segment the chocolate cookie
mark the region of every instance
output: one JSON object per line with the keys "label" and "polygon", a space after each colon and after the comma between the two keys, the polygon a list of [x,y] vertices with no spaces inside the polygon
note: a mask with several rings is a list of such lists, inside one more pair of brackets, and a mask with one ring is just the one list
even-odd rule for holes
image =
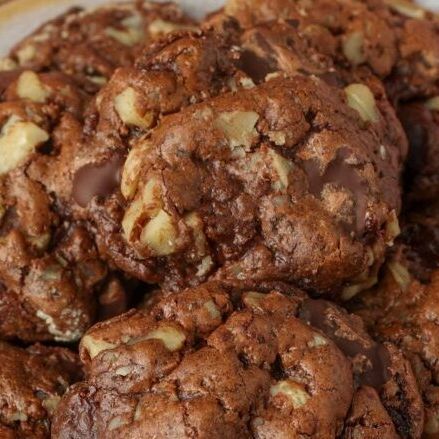
{"label": "chocolate cookie", "polygon": [[214,282],[161,299],[150,313],[135,311],[94,326],[81,341],[80,354],[86,369],[87,380],[72,387],[58,407],[51,437],[103,438],[122,437],[212,438],[311,437],[377,438],[379,434],[387,438],[419,438],[422,430],[423,412],[414,377],[407,362],[393,345],[377,344],[365,333],[360,319],[348,314],[329,302],[306,299],[301,295],[288,297],[277,292],[266,294],[246,292],[233,304],[229,292]]}
{"label": "chocolate cookie", "polygon": [[224,10],[225,14],[237,17],[244,27],[249,28],[261,22],[284,20],[294,24],[298,32],[320,51],[332,56],[338,65],[367,66],[377,75],[386,80],[387,88],[393,98],[398,99],[414,96],[428,96],[438,92],[439,62],[439,22],[433,14],[406,0],[369,0],[365,1],[353,0],[322,0],[310,2],[306,0],[293,1],[289,0],[243,0],[228,0]]}
{"label": "chocolate cookie", "polygon": [[[380,125],[377,133],[383,137],[381,143],[392,143],[400,145],[401,157],[406,158],[406,142],[400,123],[397,119],[393,105],[389,102],[383,83],[367,69],[363,68],[347,69],[336,63],[329,51],[322,46],[317,52],[302,32],[297,31],[297,23],[293,20],[288,20],[257,25],[247,30],[238,33],[239,44],[234,46],[237,52],[235,64],[238,68],[250,77],[256,85],[278,76],[295,76],[299,75],[316,76],[334,87],[342,89],[353,83],[362,83],[368,86],[373,94],[382,116],[386,121]],[[322,39],[326,39],[326,34],[322,33]],[[430,100],[434,104],[435,100]]]}
{"label": "chocolate cookie", "polygon": [[[91,146],[76,158],[75,165],[78,169],[89,163],[101,163],[110,152],[117,156],[105,166],[90,166],[80,171],[76,178],[77,182],[73,192],[73,199],[81,206],[85,207],[94,194],[105,195],[117,185],[117,171],[132,143],[158,123],[163,115],[177,112],[183,107],[230,89],[235,69],[232,63],[231,46],[227,30],[221,36],[211,31],[175,34],[162,41],[145,47],[135,66],[118,69],[109,82],[98,94],[88,109],[85,123],[86,141]],[[101,178],[93,178],[94,173],[99,174]],[[101,180],[108,180],[100,188]]]}
{"label": "chocolate cookie", "polygon": [[70,384],[81,379],[80,362],[76,355],[66,349],[45,347],[41,345],[35,345],[25,349],[14,347],[0,340],[0,437],[4,439],[32,438],[41,439],[50,438],[50,426],[52,416],[62,396]]}
{"label": "chocolate cookie", "polygon": [[100,259],[93,239],[84,224],[71,218],[69,200],[72,178],[70,164],[81,142],[82,129],[81,118],[86,98],[69,78],[60,73],[48,73],[40,74],[30,71],[18,72],[5,89],[0,107],[0,338],[17,338],[28,341],[48,340],[69,341],[77,340],[93,321],[96,307],[94,294],[107,288],[107,266]]}
{"label": "chocolate cookie", "polygon": [[438,307],[439,299],[439,205],[437,204],[425,211],[412,214],[404,228],[395,250],[389,258],[378,286],[360,298],[362,302],[354,304],[358,313],[364,317],[372,333],[382,341],[389,341],[401,348],[411,363],[421,389],[426,409],[425,437],[436,437],[439,433],[439,387],[437,383],[439,350],[437,342],[439,338],[439,311]]}
{"label": "chocolate cookie", "polygon": [[109,181],[119,163],[123,163],[120,189],[111,195],[99,190],[84,197],[95,223],[100,249],[122,269],[147,282],[159,282],[175,290],[211,277],[249,286],[264,280],[292,282],[315,292],[334,293],[345,287],[342,295],[349,298],[373,280],[387,244],[393,240],[397,226],[396,216],[399,209],[399,174],[406,146],[396,118],[392,118],[398,136],[388,135],[388,102],[375,97],[370,88],[364,84],[352,84],[340,90],[315,77],[297,76],[290,79],[279,77],[255,87],[241,89],[188,107],[176,114],[167,116],[145,136],[134,140],[126,161],[116,153],[107,151],[97,166],[87,164],[75,174],[75,190],[92,179],[97,187]]}
{"label": "chocolate cookie", "polygon": [[58,70],[70,75],[89,91],[94,92],[108,80],[117,67],[130,65],[142,45],[171,31],[189,26],[193,24],[176,5],[169,3],[159,4],[145,1],[100,7],[91,11],[76,8],[43,25],[36,31],[17,45],[10,53],[9,62],[15,63],[18,67],[37,71]]}

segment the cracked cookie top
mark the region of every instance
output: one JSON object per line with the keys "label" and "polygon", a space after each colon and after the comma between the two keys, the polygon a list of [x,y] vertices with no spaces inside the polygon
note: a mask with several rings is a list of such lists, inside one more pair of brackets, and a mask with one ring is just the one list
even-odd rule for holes
{"label": "cracked cookie top", "polygon": [[244,27],[250,28],[259,23],[270,21],[285,20],[293,24],[299,33],[321,52],[331,55],[338,65],[348,65],[352,67],[367,66],[377,75],[386,80],[387,89],[392,98],[427,97],[438,92],[439,46],[438,40],[439,22],[436,16],[408,0],[322,0],[310,2],[306,0],[293,1],[287,0],[243,0],[228,0],[224,10],[225,14],[236,17]]}
{"label": "cracked cookie top", "polygon": [[[81,122],[83,109],[87,99],[68,76],[57,72],[39,74],[26,69],[7,76],[7,83],[0,95],[0,310],[0,338],[31,341],[44,340],[73,341],[79,339],[85,329],[91,325],[95,312],[94,292],[116,287],[117,279],[107,284],[108,267],[99,258],[94,241],[84,224],[71,219],[69,199],[72,179],[70,164],[81,144],[82,128]],[[122,284],[118,290],[122,295]]]}
{"label": "cracked cookie top", "polygon": [[419,438],[422,427],[422,408],[413,375],[407,362],[391,344],[375,344],[365,332],[360,319],[348,314],[329,302],[307,299],[300,295],[288,297],[277,292],[263,294],[250,291],[238,295],[231,302],[232,292],[216,283],[208,283],[178,294],[159,296],[149,312],[135,311],[97,325],[89,331],[81,341],[80,354],[86,370],[86,381],[73,386],[57,408],[52,437],[110,438],[114,437],[149,438],[160,436],[171,438],[224,438],[297,437],[302,436],[324,438],[340,437],[351,438],[402,437]]}
{"label": "cracked cookie top", "polygon": [[35,345],[24,349],[12,346],[0,340],[0,437],[7,439],[30,437],[37,439],[44,439],[50,437],[50,429],[51,419],[60,400],[69,385],[81,378],[80,363],[76,355],[67,349],[45,347],[41,345]]}
{"label": "cracked cookie top", "polygon": [[436,204],[410,214],[405,223],[402,234],[387,262],[378,286],[360,297],[357,303],[353,304],[353,309],[365,319],[371,333],[382,341],[390,341],[402,350],[411,363],[421,390],[425,406],[425,437],[436,437],[439,432],[439,387],[437,381],[439,374],[438,362],[439,352],[437,341],[439,337],[439,222],[439,205]]}
{"label": "cracked cookie top", "polygon": [[71,76],[91,94],[107,82],[117,67],[131,65],[136,55],[142,46],[152,40],[178,29],[194,25],[175,4],[169,3],[160,4],[144,1],[132,2],[100,7],[94,10],[73,9],[49,22],[42,25],[39,29],[19,43],[11,52],[7,62],[11,66],[38,71],[58,70]]}
{"label": "cracked cookie top", "polygon": [[[218,279],[249,285],[265,280],[289,281],[322,293],[345,289],[342,294],[347,298],[359,291],[372,279],[387,246],[398,232],[396,215],[399,210],[399,174],[405,150],[404,135],[387,136],[388,105],[373,93],[373,88],[361,83],[350,84],[345,88],[331,87],[318,77],[301,75],[285,79],[281,75],[265,83],[240,89],[184,108],[178,113],[164,117],[156,127],[132,142],[127,159],[123,157],[120,188],[110,195],[95,193],[88,207],[96,224],[99,247],[121,268],[148,282],[159,282],[175,290],[213,275]],[[95,181],[97,187],[113,181],[105,176],[115,174],[108,170],[120,167],[120,154],[107,150],[97,165],[87,164],[75,174],[75,184],[80,188],[82,182]]]}

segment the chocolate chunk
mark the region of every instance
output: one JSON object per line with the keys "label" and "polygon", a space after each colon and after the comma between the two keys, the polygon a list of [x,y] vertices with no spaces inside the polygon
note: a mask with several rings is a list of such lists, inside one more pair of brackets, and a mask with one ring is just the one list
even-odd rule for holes
{"label": "chocolate chunk", "polygon": [[86,207],[93,198],[97,196],[107,196],[113,193],[120,183],[122,167],[124,162],[124,157],[118,154],[114,154],[110,159],[98,164],[87,164],[77,171],[74,178],[73,187],[73,197],[80,206]]}
{"label": "chocolate chunk", "polygon": [[328,312],[334,309],[330,303],[320,300],[305,300],[301,308],[301,317],[310,324],[319,329],[335,342],[338,347],[350,358],[354,358],[358,356],[365,357],[368,363],[367,367],[360,375],[357,381],[358,385],[368,385],[374,387],[378,390],[390,379],[389,369],[390,363],[390,357],[385,347],[372,341],[370,348],[357,340],[352,340],[346,337],[340,335],[341,330],[337,325],[337,321],[329,319]]}
{"label": "chocolate chunk", "polygon": [[321,175],[319,167],[315,160],[303,161],[303,167],[309,178],[309,185],[311,193],[320,198],[325,184],[333,183],[349,190],[353,196],[356,207],[355,211],[356,215],[356,223],[351,225],[345,223],[347,230],[355,232],[360,238],[363,234],[365,229],[366,220],[367,194],[368,189],[366,181],[361,177],[356,167],[348,162],[351,153],[345,148],[340,148],[337,152],[337,156],[331,161],[324,171],[323,175]]}
{"label": "chocolate chunk", "polygon": [[406,132],[409,142],[409,156],[406,164],[405,181],[406,196],[408,208],[413,204],[428,204],[433,203],[439,198],[439,111],[428,108],[427,102],[420,101],[416,101],[401,105],[398,110],[398,115]]}
{"label": "chocolate chunk", "polygon": [[258,55],[254,52],[250,50],[244,50],[240,56],[237,66],[251,78],[255,83],[259,83],[264,81],[267,75],[274,72],[278,70],[277,65],[274,59],[270,59],[270,57],[262,57]]}

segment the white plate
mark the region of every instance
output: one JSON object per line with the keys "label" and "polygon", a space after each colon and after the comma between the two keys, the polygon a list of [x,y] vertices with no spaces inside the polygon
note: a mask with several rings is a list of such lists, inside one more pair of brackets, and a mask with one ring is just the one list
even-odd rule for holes
{"label": "white plate", "polygon": [[[110,2],[107,0],[15,0],[0,7],[0,56],[5,55],[13,45],[35,29],[41,24],[63,12],[70,7],[77,6],[83,6],[88,8]],[[192,16],[198,18],[221,7],[225,0],[173,0],[177,3],[180,4],[187,13]],[[419,3],[429,8],[439,10],[439,0],[419,0]],[[165,0],[155,0],[160,2]]]}

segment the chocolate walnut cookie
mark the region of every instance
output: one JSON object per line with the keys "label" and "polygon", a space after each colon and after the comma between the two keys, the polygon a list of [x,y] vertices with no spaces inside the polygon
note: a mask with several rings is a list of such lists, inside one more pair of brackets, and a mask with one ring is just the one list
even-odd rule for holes
{"label": "chocolate walnut cookie", "polygon": [[52,416],[62,396],[67,389],[69,385],[81,378],[79,358],[67,349],[45,347],[40,345],[35,345],[25,349],[14,347],[0,340],[0,438],[5,439],[14,439],[23,438],[42,439],[50,437],[50,424]]}
{"label": "chocolate walnut cookie", "polygon": [[163,437],[172,438],[277,438],[282,437],[361,438],[419,438],[422,430],[423,412],[413,375],[407,362],[391,344],[375,344],[364,331],[361,320],[324,301],[305,299],[303,295],[288,297],[276,292],[265,294],[246,291],[235,303],[231,302],[232,293],[213,282],[163,298],[148,312],[134,311],[95,326],[86,334],[81,343],[80,354],[86,370],[87,380],[72,387],[59,405],[55,416],[52,438],[114,438],[118,437],[143,438]]}
{"label": "chocolate walnut cookie", "polygon": [[49,73],[39,74],[26,70],[9,77],[0,105],[0,338],[13,339],[17,338],[28,341],[45,340],[76,341],[93,321],[96,306],[94,294],[101,291],[105,292],[107,286],[113,288],[118,281],[107,277],[108,269],[98,256],[94,241],[83,223],[73,220],[70,214],[68,197],[72,179],[70,165],[81,139],[81,116],[86,98],[77,88],[70,78],[60,73]]}
{"label": "chocolate walnut cookie", "polygon": [[228,0],[224,10],[225,14],[236,17],[244,27],[251,28],[256,24],[269,21],[286,20],[296,27],[296,31],[302,35],[320,51],[333,57],[338,65],[367,66],[377,75],[386,80],[387,88],[391,96],[396,99],[422,96],[427,97],[438,93],[439,45],[438,41],[439,23],[437,17],[414,3],[404,0],[321,0],[310,2],[306,0],[255,0]]}
{"label": "chocolate walnut cookie", "polygon": [[[103,162],[106,155],[113,154],[117,156],[105,166],[101,167],[90,166],[79,172],[73,193],[73,197],[80,206],[85,207],[95,193],[105,195],[105,187],[117,185],[117,171],[132,143],[158,123],[162,115],[177,112],[183,107],[231,89],[228,82],[232,80],[234,73],[234,68],[231,62],[230,48],[228,32],[226,29],[221,36],[211,32],[176,33],[161,41],[146,47],[134,66],[118,69],[109,82],[98,94],[88,109],[85,124],[86,140],[92,147],[79,154],[75,163],[77,169],[94,162]],[[93,177],[93,169],[97,175],[108,176],[108,183],[99,188],[99,180]]]}
{"label": "chocolate walnut cookie", "polygon": [[129,65],[133,62],[136,54],[143,45],[176,29],[187,27],[193,24],[176,5],[170,3],[160,4],[144,1],[134,2],[102,7],[89,11],[76,8],[43,25],[31,35],[23,40],[12,50],[8,61],[9,65],[36,71],[58,70],[71,76],[89,91],[93,93],[109,79],[116,68]]}
{"label": "chocolate walnut cookie", "polygon": [[124,162],[120,190],[105,196],[85,197],[96,226],[100,249],[124,270],[145,281],[162,283],[175,290],[193,283],[200,283],[211,275],[232,283],[250,285],[264,280],[292,282],[313,291],[328,293],[344,287],[343,296],[348,298],[372,282],[386,247],[398,232],[396,216],[399,209],[399,174],[405,147],[403,135],[387,137],[387,109],[365,84],[351,84],[342,91],[315,77],[298,76],[291,79],[277,78],[258,86],[229,93],[186,108],[174,115],[167,116],[148,134],[134,141],[126,160],[115,152],[107,151],[94,167],[87,164],[75,174],[75,181],[78,185],[85,174],[107,181],[106,174]]}
{"label": "chocolate walnut cookie", "polygon": [[355,304],[356,311],[364,317],[372,334],[382,341],[389,341],[401,348],[411,363],[421,389],[426,409],[425,437],[436,437],[439,433],[439,387],[438,383],[439,369],[438,365],[439,351],[437,343],[439,332],[438,318],[439,314],[439,205],[437,204],[423,211],[411,214],[394,251],[388,260],[380,282],[376,288],[360,297],[361,301]]}

